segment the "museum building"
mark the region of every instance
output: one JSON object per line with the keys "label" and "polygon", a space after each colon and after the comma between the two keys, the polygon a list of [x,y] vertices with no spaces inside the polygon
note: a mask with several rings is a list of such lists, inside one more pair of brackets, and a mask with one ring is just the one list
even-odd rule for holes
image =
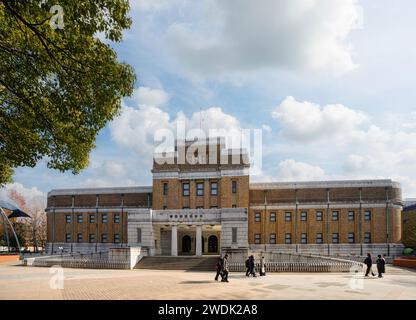
{"label": "museum building", "polygon": [[250,167],[247,152],[241,149],[228,151],[222,139],[197,144],[193,141],[176,142],[175,151],[170,154],[155,155],[152,168],[153,186],[101,188],[63,189],[52,190],[48,193],[47,208],[47,252],[98,252],[121,246],[139,247],[148,255],[204,255],[226,253],[240,253],[245,255],[249,252],[265,251],[282,252],[303,252],[323,254],[348,253],[362,254],[371,251],[389,254],[401,250],[401,220],[402,204],[400,183],[389,180],[363,180],[250,183]]}

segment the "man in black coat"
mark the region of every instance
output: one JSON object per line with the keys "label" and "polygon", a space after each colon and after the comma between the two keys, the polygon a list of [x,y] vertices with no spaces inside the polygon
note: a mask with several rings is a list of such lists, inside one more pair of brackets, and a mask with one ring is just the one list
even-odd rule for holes
{"label": "man in black coat", "polygon": [[364,261],[364,265],[365,263],[367,267],[365,275],[367,278],[368,276],[371,271],[372,276],[376,276],[375,275],[372,270],[372,258],[370,253],[368,253],[366,259]]}
{"label": "man in black coat", "polygon": [[220,257],[219,256],[216,266],[216,273],[217,271],[215,278],[216,281],[218,281],[218,278],[220,275],[222,280],[223,278],[223,259]]}
{"label": "man in black coat", "polygon": [[385,262],[386,264],[384,257],[383,259],[381,255],[378,255],[378,259],[376,261],[377,269],[378,273],[378,277],[381,278],[383,277],[382,274],[385,273]]}
{"label": "man in black coat", "polygon": [[255,256],[251,255],[249,261],[249,274],[253,275],[253,277],[256,277],[255,268],[255,262],[254,257]]}

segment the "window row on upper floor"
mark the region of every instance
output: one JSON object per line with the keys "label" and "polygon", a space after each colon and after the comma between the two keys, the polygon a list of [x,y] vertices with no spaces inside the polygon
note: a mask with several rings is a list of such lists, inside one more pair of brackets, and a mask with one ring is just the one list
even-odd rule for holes
{"label": "window row on upper floor", "polygon": [[[117,224],[121,222],[121,215],[117,213],[113,215],[113,223]],[[82,214],[76,214],[76,220],[78,224],[80,224],[84,223],[84,215]],[[96,223],[96,214],[88,214],[88,223]],[[107,213],[101,213],[100,215],[101,219],[101,223],[107,223],[108,221],[108,217]],[[67,224],[73,223],[72,222],[72,215],[70,214],[66,214],[65,216],[65,220]]]}
{"label": "window row on upper floor", "polygon": [[[196,182],[196,195],[199,196],[204,196],[205,188],[205,183],[203,182]],[[216,181],[214,182],[210,182],[210,195],[215,196],[219,195],[218,194],[218,182]],[[183,182],[182,185],[182,195],[185,196],[190,196],[190,183],[188,182]],[[169,192],[169,186],[167,182],[163,182],[163,196],[167,196]],[[231,192],[235,194],[236,192],[237,194],[237,181],[233,180],[231,184]]]}
{"label": "window row on upper floor", "polygon": [[[351,210],[347,212],[347,217],[349,221],[355,221],[357,211]],[[331,214],[331,221],[339,221],[340,217],[340,211],[334,210]],[[315,221],[323,221],[324,213],[323,211],[315,211]],[[300,211],[300,221],[308,221],[308,211]],[[269,212],[269,222],[277,222],[277,212]],[[371,221],[371,210],[364,210],[364,221]],[[292,221],[292,212],[288,211],[284,213],[284,220],[288,222]],[[254,212],[254,222],[261,222],[262,215],[261,212]]]}

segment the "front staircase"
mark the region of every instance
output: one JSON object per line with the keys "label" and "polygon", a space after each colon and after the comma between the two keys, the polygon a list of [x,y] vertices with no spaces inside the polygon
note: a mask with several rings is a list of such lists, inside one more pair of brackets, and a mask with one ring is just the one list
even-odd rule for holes
{"label": "front staircase", "polygon": [[201,271],[216,271],[216,265],[219,256],[204,256],[200,257],[192,256],[176,256],[178,257],[170,256],[145,256],[136,264],[135,269],[142,269],[165,270],[178,270]]}

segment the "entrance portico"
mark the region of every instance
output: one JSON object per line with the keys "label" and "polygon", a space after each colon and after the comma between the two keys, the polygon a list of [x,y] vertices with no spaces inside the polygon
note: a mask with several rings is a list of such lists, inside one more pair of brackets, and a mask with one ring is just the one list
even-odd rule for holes
{"label": "entrance portico", "polygon": [[146,210],[142,209],[132,211],[128,213],[128,220],[129,224],[128,233],[129,244],[136,246],[140,246],[146,249],[149,255],[178,256],[182,255],[189,256],[217,255],[225,252],[247,250],[248,246],[247,239],[247,210],[243,208],[230,208],[220,209],[214,208],[212,209],[154,210],[150,209]]}
{"label": "entrance portico", "polygon": [[[178,225],[173,225],[170,227],[162,227],[161,233],[165,232],[170,233],[170,238],[166,237],[161,237],[162,255],[167,253],[166,248],[170,246],[170,255],[174,256],[181,255],[194,255],[199,256],[213,254],[220,254],[221,225]],[[169,240],[169,243],[164,243]]]}

